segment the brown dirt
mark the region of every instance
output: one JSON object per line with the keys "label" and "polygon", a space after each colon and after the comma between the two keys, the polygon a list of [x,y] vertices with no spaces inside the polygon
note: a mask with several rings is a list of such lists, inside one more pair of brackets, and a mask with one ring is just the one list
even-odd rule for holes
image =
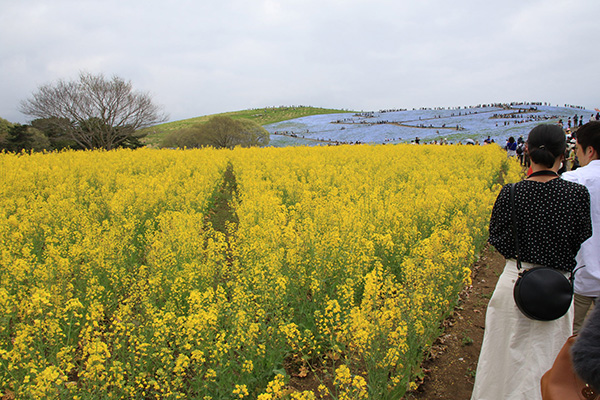
{"label": "brown dirt", "polygon": [[422,368],[425,372],[425,376],[418,389],[405,395],[404,400],[426,400],[435,399],[458,400],[469,400],[472,392],[476,368],[483,337],[486,308],[497,281],[505,265],[505,259],[492,247],[488,247],[483,252],[478,262],[474,265],[472,275],[472,286],[464,290],[461,294],[461,301],[452,314],[444,323],[444,332],[432,346],[430,350],[430,358],[423,363]]}

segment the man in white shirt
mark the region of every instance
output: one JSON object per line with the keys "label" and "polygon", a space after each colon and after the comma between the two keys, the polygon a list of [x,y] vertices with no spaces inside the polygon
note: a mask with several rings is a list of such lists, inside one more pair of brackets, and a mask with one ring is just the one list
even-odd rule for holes
{"label": "man in white shirt", "polygon": [[591,215],[593,234],[589,239],[582,244],[577,255],[577,268],[581,268],[575,274],[574,293],[574,308],[575,313],[573,329],[575,333],[580,329],[587,313],[592,304],[595,303],[600,294],[600,121],[592,121],[579,128],[576,134],[576,153],[581,167],[563,174],[561,178],[586,186],[590,194],[591,208]]}

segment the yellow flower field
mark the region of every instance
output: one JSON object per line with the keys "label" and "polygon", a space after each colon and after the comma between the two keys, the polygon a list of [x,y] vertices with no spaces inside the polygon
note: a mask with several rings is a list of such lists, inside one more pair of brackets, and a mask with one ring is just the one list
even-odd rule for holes
{"label": "yellow flower field", "polygon": [[[26,155],[0,154],[0,395],[28,398],[98,399],[103,398],[171,399],[397,399],[407,391],[428,346],[439,333],[439,324],[456,302],[459,291],[470,281],[470,266],[487,239],[487,225],[502,173],[505,181],[517,181],[521,169],[498,146],[363,146],[213,150],[122,150],[107,152],[70,152]],[[308,381],[308,390],[295,384]]]}

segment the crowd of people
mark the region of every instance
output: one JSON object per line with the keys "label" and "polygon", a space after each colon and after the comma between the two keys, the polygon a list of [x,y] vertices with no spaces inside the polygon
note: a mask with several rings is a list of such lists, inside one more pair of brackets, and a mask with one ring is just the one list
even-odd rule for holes
{"label": "crowd of people", "polygon": [[[324,138],[312,137],[306,137],[305,135],[296,133],[292,131],[275,131],[274,134],[296,138],[300,138],[309,141],[317,142],[328,145],[347,145],[364,144],[360,141],[348,141],[328,139]],[[309,129],[304,132],[309,133]]]}
{"label": "crowd of people", "polygon": [[[575,149],[576,149],[576,137],[577,127],[572,129],[568,128],[564,130],[566,141],[566,147],[564,155],[564,161],[561,166],[560,173],[577,169],[580,166]],[[507,152],[507,157],[517,157],[520,163],[523,167],[530,168],[529,154],[525,151],[526,143],[521,135],[516,141],[514,137],[509,137],[506,141],[504,148]],[[490,143],[493,141],[488,137],[483,143]],[[563,128],[562,120],[559,120],[558,125]]]}
{"label": "crowd of people", "polygon": [[[569,128],[556,123],[542,123],[531,130],[527,138],[509,138],[505,145],[508,157],[518,157],[528,176],[515,185],[514,203],[510,202],[510,185],[505,185],[500,192],[493,207],[489,228],[489,241],[507,260],[487,308],[484,336],[475,378],[472,400],[544,400],[541,389],[541,378],[551,367],[569,337],[575,332],[580,332],[572,351],[573,367],[580,377],[590,385],[590,389],[600,393],[600,307],[595,307],[600,291],[600,121],[593,120],[580,125],[581,117],[571,119],[578,124]],[[568,277],[573,276],[573,299],[567,312],[562,316],[550,321],[531,319],[516,306],[513,291],[519,272],[517,264],[524,270],[544,265],[556,270]],[[452,144],[443,138],[424,144]],[[495,143],[488,135],[483,144]],[[417,137],[411,143],[422,144],[421,138]],[[329,144],[348,144],[340,141],[333,141]],[[516,245],[515,235],[519,239],[520,247]]]}
{"label": "crowd of people", "polygon": [[[525,115],[524,113],[511,113],[507,114],[495,114],[490,118],[495,119],[503,119],[503,125],[506,126],[511,124],[519,124],[531,122],[542,122],[559,118],[559,116],[543,114],[544,115],[529,114]],[[498,122],[496,122],[496,126],[499,126]]]}
{"label": "crowd of people", "polygon": [[[540,384],[542,376],[552,367],[557,356],[573,332],[579,331],[572,353],[573,367],[581,379],[589,385],[588,389],[600,394],[600,306],[589,311],[600,295],[600,121],[593,120],[572,131],[566,131],[558,124],[540,124],[531,130],[526,140],[509,138],[506,148],[508,156],[515,157],[520,143],[529,161],[527,177],[513,186],[515,195],[511,195],[511,185],[505,185],[500,192],[493,207],[489,229],[489,241],[507,260],[487,308],[484,337],[476,373],[472,400],[529,400],[533,399],[544,400]],[[514,300],[513,289],[519,274],[518,264],[525,270],[544,265],[573,278],[573,300],[565,315],[548,321],[532,319],[519,310]],[[569,171],[568,162],[571,157],[574,162]],[[578,396],[573,387],[573,399]]]}
{"label": "crowd of people", "polygon": [[[583,115],[579,116],[576,113],[573,117],[569,117],[567,121],[567,129],[569,129],[582,126],[584,123],[584,119]],[[591,114],[589,121],[600,121],[600,111],[595,114]],[[558,124],[562,127],[564,127],[564,123],[562,119],[559,119]]]}

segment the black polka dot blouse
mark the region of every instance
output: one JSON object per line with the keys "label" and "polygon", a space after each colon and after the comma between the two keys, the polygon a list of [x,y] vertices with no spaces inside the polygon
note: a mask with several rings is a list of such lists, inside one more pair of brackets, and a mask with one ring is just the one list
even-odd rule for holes
{"label": "black polka dot blouse", "polygon": [[[575,257],[582,243],[592,235],[589,192],[585,186],[558,178],[545,182],[525,180],[517,183],[515,191],[515,206],[521,261],[543,265],[566,271],[572,271],[576,265]],[[489,228],[489,242],[506,258],[517,258],[512,228],[510,197],[510,185],[505,185],[497,197],[492,213]]]}

